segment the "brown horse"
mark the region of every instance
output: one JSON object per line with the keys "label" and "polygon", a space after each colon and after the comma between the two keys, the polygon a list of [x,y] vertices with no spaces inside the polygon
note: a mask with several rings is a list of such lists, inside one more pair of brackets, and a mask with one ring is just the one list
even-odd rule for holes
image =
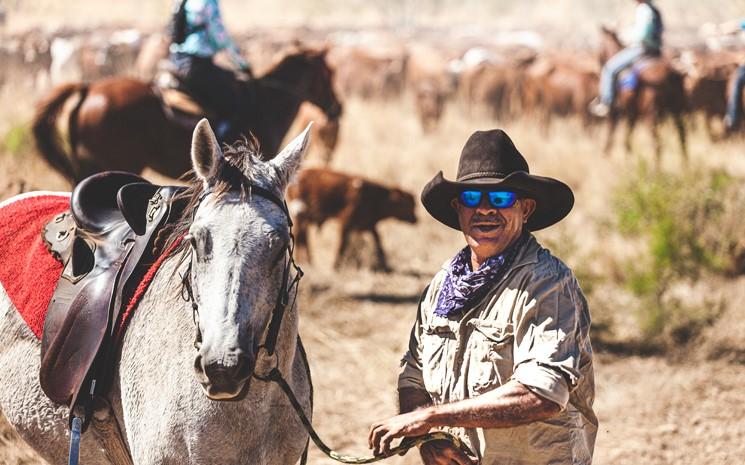
{"label": "brown horse", "polygon": [[[33,133],[39,150],[49,164],[74,183],[96,172],[107,170],[119,170],[137,173],[148,167],[166,176],[177,178],[190,169],[189,155],[193,126],[179,124],[170,116],[158,94],[151,84],[127,78],[115,77],[89,84],[77,83],[58,86],[40,105],[33,120]],[[244,133],[253,132],[261,145],[262,153],[275,154],[303,101],[309,101],[322,109],[330,119],[338,119],[342,109],[333,89],[333,74],[326,62],[326,51],[303,50],[288,55],[263,76],[251,83],[240,83],[244,114]],[[77,100],[67,120],[69,153],[65,153],[56,131],[57,121],[67,101],[74,96]]]}
{"label": "brown horse", "polygon": [[[658,129],[659,124],[667,115],[672,118],[678,133],[683,157],[687,161],[686,132],[683,117],[686,110],[686,97],[683,76],[673,68],[669,61],[661,57],[645,58],[645,64],[638,72],[638,83],[635,89],[620,89],[613,107],[609,115],[608,133],[605,148],[606,154],[610,153],[615,129],[622,114],[627,122],[627,131],[624,144],[628,153],[631,149],[631,135],[639,118],[644,118],[648,122],[653,138],[657,165],[659,166],[661,154],[661,144]],[[599,58],[602,65],[623,47],[615,32],[603,26]]]}

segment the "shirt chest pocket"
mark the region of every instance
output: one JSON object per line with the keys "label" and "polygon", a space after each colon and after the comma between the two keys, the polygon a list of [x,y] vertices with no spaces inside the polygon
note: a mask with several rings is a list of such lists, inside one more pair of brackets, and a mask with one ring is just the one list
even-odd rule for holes
{"label": "shirt chest pocket", "polygon": [[423,345],[422,352],[423,378],[426,389],[435,402],[442,398],[448,376],[449,358],[453,350],[452,346],[455,342],[455,334],[447,324],[437,325],[425,326],[422,336]]}
{"label": "shirt chest pocket", "polygon": [[477,319],[473,319],[468,322],[471,329],[468,345],[467,368],[467,388],[470,396],[474,396],[493,389],[502,385],[512,376],[514,366],[513,355],[514,329],[512,324]]}

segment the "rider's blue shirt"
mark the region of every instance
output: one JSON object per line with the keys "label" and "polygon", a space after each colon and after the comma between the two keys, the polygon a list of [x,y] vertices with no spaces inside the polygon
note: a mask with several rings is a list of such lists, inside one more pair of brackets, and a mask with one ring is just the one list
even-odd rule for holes
{"label": "rider's blue shirt", "polygon": [[241,55],[237,46],[227,33],[222,20],[217,0],[188,0],[185,5],[187,29],[187,35],[183,43],[169,45],[172,53],[179,52],[202,57],[211,57],[221,50],[227,50],[235,64],[241,67],[247,66],[247,62]]}
{"label": "rider's blue shirt", "polygon": [[662,45],[662,33],[663,26],[659,13],[651,4],[651,2],[645,2],[639,4],[636,8],[634,27],[625,35],[624,39],[628,42],[629,46],[641,46],[650,49],[660,49]]}

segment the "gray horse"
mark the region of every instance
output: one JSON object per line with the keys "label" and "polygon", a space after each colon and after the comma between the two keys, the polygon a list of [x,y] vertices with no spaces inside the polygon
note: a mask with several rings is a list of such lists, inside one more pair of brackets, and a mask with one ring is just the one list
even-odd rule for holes
{"label": "gray horse", "polygon": [[[175,228],[173,237],[185,235],[182,246],[162,266],[131,319],[123,343],[120,360],[109,402],[135,465],[290,464],[298,461],[309,437],[278,386],[251,377],[267,361],[258,355],[279,293],[284,291],[283,272],[288,260],[289,220],[278,204],[250,191],[250,185],[261,187],[282,199],[287,184],[298,168],[308,145],[310,126],[271,161],[263,161],[251,144],[233,147],[222,152],[208,123],[204,119],[194,131],[191,157],[197,180],[188,191],[194,211]],[[0,409],[23,438],[51,464],[68,463],[67,409],[48,400],[39,387],[40,342],[27,327],[0,286]],[[278,367],[302,403],[307,416],[311,413],[311,387],[304,354],[298,338],[298,310],[291,298],[279,331],[276,349]],[[110,455],[95,432],[82,435],[81,463],[85,465],[111,464]],[[182,298],[183,284],[181,277],[187,275],[198,310],[195,324],[191,304]]]}

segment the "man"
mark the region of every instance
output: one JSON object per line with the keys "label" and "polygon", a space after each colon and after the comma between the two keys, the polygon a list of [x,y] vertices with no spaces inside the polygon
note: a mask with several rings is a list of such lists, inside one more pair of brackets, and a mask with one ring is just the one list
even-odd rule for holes
{"label": "man", "polygon": [[619,74],[645,55],[659,55],[662,45],[663,24],[660,12],[653,4],[651,0],[635,0],[637,4],[636,11],[635,25],[628,35],[629,46],[610,58],[603,66],[600,77],[600,97],[592,101],[589,108],[591,113],[600,117],[607,116],[614,103],[616,90],[616,81]]}
{"label": "man", "polygon": [[[724,120],[725,127],[728,132],[734,132],[739,127],[742,117],[743,107],[743,89],[745,86],[745,63],[739,65],[735,72],[735,76],[732,85],[727,106],[727,113]],[[745,20],[724,23],[721,27],[723,34],[733,34],[741,31],[745,31]]]}
{"label": "man", "polygon": [[570,269],[538,244],[531,232],[547,227],[566,217],[574,204],[571,188],[557,180],[530,174],[527,162],[502,130],[475,132],[466,143],[461,154],[456,182],[444,179],[441,171],[424,188],[421,199],[428,212],[441,223],[463,232],[467,245],[438,272],[422,296],[398,383],[400,415],[372,424],[369,441],[376,454],[386,452],[395,438],[421,435],[438,428],[458,436],[468,448],[466,452],[443,440],[425,443],[419,450],[424,464],[543,465],[550,463],[584,465],[591,463],[598,422],[593,411],[594,387],[592,352],[589,336],[590,318],[586,301]]}
{"label": "man", "polygon": [[188,89],[198,101],[216,112],[220,120],[216,125],[216,134],[221,141],[231,142],[239,136],[240,128],[241,97],[234,73],[218,66],[213,62],[213,58],[220,50],[226,50],[233,63],[242,71],[251,77],[251,69],[248,63],[241,55],[237,46],[227,33],[223,24],[217,0],[177,0],[172,27],[171,60],[175,65],[181,78]]}

